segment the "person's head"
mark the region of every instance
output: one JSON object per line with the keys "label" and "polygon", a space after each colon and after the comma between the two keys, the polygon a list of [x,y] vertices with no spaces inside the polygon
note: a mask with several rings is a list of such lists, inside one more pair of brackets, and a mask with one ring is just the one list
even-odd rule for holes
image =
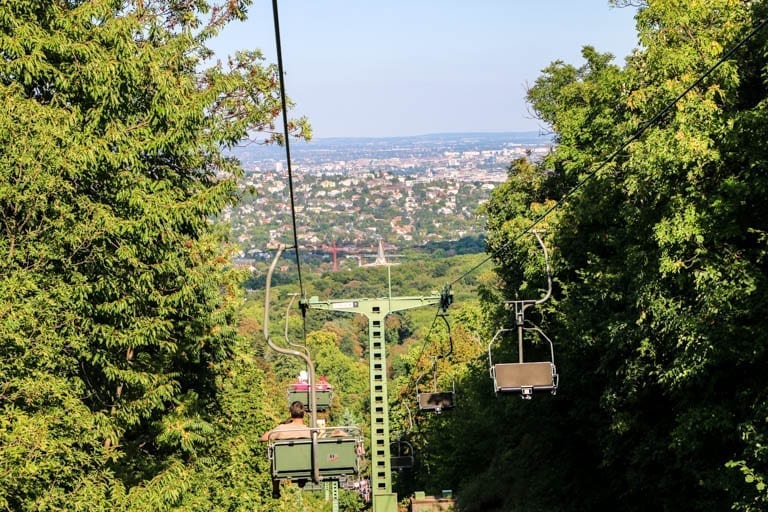
{"label": "person's head", "polygon": [[290,414],[291,418],[303,418],[305,413],[304,404],[300,401],[295,401],[290,404]]}

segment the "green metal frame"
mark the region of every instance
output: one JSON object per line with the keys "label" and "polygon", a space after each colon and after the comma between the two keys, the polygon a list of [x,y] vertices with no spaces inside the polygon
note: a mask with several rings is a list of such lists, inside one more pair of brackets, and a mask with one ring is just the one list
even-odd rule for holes
{"label": "green metal frame", "polygon": [[371,424],[371,486],[373,501],[373,512],[397,512],[397,496],[392,490],[389,420],[386,366],[386,351],[384,327],[384,318],[391,313],[421,307],[441,304],[447,307],[446,294],[437,295],[379,298],[341,299],[322,301],[317,297],[311,297],[306,304],[307,308],[365,315],[369,321],[369,355],[370,377]]}
{"label": "green metal frame", "polygon": [[[312,479],[312,443],[311,439],[276,441],[272,448],[273,466],[273,478],[282,479]],[[355,439],[318,439],[317,447],[319,471],[321,476],[324,480],[357,473],[359,468],[355,451]]]}

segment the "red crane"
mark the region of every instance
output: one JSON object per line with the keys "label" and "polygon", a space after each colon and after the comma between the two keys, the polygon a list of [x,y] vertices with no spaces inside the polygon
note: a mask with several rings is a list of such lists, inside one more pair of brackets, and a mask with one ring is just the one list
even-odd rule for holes
{"label": "red crane", "polygon": [[336,245],[334,240],[331,246],[323,245],[321,248],[322,250],[330,252],[332,255],[333,266],[332,269],[334,272],[338,271],[337,258],[337,250]]}

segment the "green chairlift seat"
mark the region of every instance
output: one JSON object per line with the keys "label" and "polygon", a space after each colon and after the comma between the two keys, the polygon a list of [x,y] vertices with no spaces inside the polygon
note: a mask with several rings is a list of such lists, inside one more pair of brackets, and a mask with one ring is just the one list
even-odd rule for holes
{"label": "green chairlift seat", "polygon": [[[315,393],[316,399],[316,410],[322,412],[330,409],[333,397],[333,388],[329,386],[324,388],[318,386]],[[300,389],[295,385],[291,385],[288,390],[287,394],[288,404],[299,401],[303,404],[306,410],[309,410],[309,389]]]}
{"label": "green chairlift seat", "polygon": [[[362,455],[362,437],[357,427],[335,427],[353,434],[342,437],[318,437],[316,447],[316,457],[318,473],[322,480],[337,480],[344,476],[359,474],[360,468],[360,459]],[[272,464],[272,479],[314,480],[313,451],[313,442],[311,438],[280,439],[269,442],[269,453]]]}

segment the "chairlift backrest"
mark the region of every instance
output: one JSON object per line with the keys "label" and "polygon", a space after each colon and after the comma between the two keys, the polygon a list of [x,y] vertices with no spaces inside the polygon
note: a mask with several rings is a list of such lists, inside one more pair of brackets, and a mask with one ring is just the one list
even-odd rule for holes
{"label": "chairlift backrest", "polygon": [[551,340],[537,327],[521,329],[525,331],[536,331],[549,345],[550,358],[546,361],[524,361],[521,353],[518,362],[494,363],[492,349],[495,342],[504,332],[517,331],[519,329],[500,329],[489,344],[488,349],[490,375],[493,381],[495,393],[520,393],[523,398],[530,398],[535,391],[549,391],[555,395],[559,382],[559,376],[556,369],[554,358],[554,349]]}
{"label": "chairlift backrest", "polygon": [[363,452],[363,442],[359,427],[334,427],[334,432],[345,432],[346,436],[324,437],[319,437],[321,429],[310,429],[317,437],[315,445],[312,438],[269,440],[269,454],[272,465],[272,479],[303,479],[312,480],[314,476],[313,460],[317,460],[319,476],[324,480],[335,480],[347,475],[355,475],[359,474]]}
{"label": "chairlift backrest", "polygon": [[[319,383],[315,385],[316,409],[321,412],[329,410],[333,399],[333,386],[326,383]],[[289,385],[287,392],[287,399],[288,405],[298,400],[303,404],[306,410],[309,410],[309,385],[302,383],[294,383]]]}
{"label": "chairlift backrest", "polygon": [[447,392],[428,392],[418,393],[417,397],[418,401],[419,409],[423,411],[430,411],[439,412],[443,410],[448,410],[453,408],[455,404],[455,394],[452,390]]}

